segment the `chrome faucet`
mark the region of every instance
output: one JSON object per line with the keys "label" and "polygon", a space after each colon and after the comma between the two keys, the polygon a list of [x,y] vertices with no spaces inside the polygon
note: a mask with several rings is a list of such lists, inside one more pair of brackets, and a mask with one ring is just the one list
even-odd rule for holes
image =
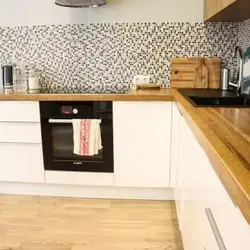
{"label": "chrome faucet", "polygon": [[235,87],[240,95],[242,95],[244,94],[243,83],[243,68],[244,64],[243,51],[241,47],[239,46],[238,45],[235,49],[234,58],[240,59],[239,64],[239,68],[237,76],[237,81],[235,82],[229,82],[229,85]]}

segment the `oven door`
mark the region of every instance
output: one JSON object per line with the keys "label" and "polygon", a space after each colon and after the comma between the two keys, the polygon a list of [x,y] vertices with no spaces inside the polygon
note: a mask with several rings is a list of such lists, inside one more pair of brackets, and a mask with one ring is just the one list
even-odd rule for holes
{"label": "oven door", "polygon": [[99,151],[98,155],[90,156],[80,156],[73,153],[74,146],[73,141],[73,128],[72,121],[68,119],[50,119],[46,120],[42,120],[42,125],[43,145],[45,169],[55,171],[69,171],[92,172],[113,173],[113,128],[112,119],[102,119],[101,128],[101,133],[102,139],[103,149]]}

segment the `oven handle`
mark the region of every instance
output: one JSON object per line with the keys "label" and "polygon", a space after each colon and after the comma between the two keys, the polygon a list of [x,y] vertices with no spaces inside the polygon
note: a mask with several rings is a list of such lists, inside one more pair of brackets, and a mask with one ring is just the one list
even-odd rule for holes
{"label": "oven handle", "polygon": [[49,123],[60,124],[72,124],[72,119],[49,119]]}
{"label": "oven handle", "polygon": [[48,119],[49,123],[60,124],[72,124],[72,119],[49,119],[49,121]]}

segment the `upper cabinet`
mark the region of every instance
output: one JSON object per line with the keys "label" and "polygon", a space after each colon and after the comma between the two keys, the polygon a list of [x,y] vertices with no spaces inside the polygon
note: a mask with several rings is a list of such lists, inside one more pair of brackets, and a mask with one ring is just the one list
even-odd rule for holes
{"label": "upper cabinet", "polygon": [[250,6],[250,1],[248,0],[204,0],[204,17],[205,21],[214,22],[225,22],[229,21],[233,22],[242,21],[247,19],[250,18],[250,14],[249,10]]}

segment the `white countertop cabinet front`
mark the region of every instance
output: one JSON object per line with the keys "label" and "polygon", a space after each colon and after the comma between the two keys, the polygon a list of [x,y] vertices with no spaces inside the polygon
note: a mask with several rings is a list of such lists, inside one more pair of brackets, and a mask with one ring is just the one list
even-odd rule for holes
{"label": "white countertop cabinet front", "polygon": [[0,176],[0,182],[15,182],[38,183],[45,183],[42,149],[42,145],[40,121],[39,102],[31,102],[7,101],[5,102],[0,102]]}
{"label": "white countertop cabinet front", "polygon": [[[184,117],[179,112],[178,120],[179,118],[179,149],[177,169],[177,183],[174,191],[179,225],[183,240],[184,250],[245,250],[250,249],[250,229],[248,224],[237,207],[233,203],[213,168],[207,156],[195,137]],[[179,109],[175,106],[175,113]]]}
{"label": "white countertop cabinet front", "polygon": [[171,102],[114,102],[113,108],[114,110],[114,152],[115,174],[115,185],[120,187],[165,188],[169,187],[171,140]]}

